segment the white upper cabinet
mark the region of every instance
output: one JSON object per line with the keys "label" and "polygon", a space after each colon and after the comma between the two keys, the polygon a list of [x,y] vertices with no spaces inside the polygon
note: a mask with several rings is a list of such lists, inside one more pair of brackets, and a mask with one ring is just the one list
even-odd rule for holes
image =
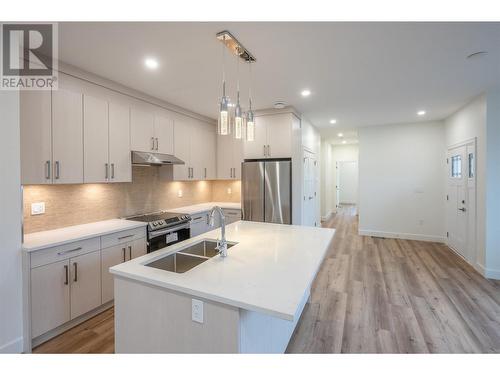
{"label": "white upper cabinet", "polygon": [[109,161],[110,169],[109,176],[111,182],[132,182],[132,176],[130,136],[130,108],[127,106],[110,102],[109,105]]}
{"label": "white upper cabinet", "polygon": [[260,117],[255,117],[255,140],[250,142],[246,141],[244,143],[244,159],[261,159],[267,157],[267,118],[264,116]]}
{"label": "white upper cabinet", "polygon": [[292,143],[293,115],[289,113],[280,114],[261,116],[255,117],[255,140],[250,142],[244,141],[244,159],[282,158],[288,158],[292,157]]}
{"label": "white upper cabinet", "polygon": [[109,142],[108,119],[108,102],[104,100],[90,96],[84,95],[83,107],[84,129],[84,182],[89,183],[100,183],[108,181],[110,172],[108,146]]}
{"label": "white upper cabinet", "polygon": [[51,91],[20,91],[20,118],[21,150],[21,176],[22,184],[48,184],[52,183],[52,150],[51,117]]}
{"label": "white upper cabinet", "polygon": [[131,147],[132,151],[152,152],[156,147],[156,143],[154,137],[154,113],[146,110],[132,107],[130,112],[131,120],[130,126],[131,128],[130,132],[131,136]]}
{"label": "white upper cabinet", "polygon": [[242,140],[234,139],[231,135],[227,136],[217,135],[217,179],[241,179],[241,163],[243,159],[242,148],[243,143]]}
{"label": "white upper cabinet", "polygon": [[183,165],[174,165],[173,172],[173,180],[205,180],[214,179],[216,175],[216,144],[215,129],[206,124],[193,124],[186,122],[176,121],[174,129],[174,155],[186,163]]}
{"label": "white upper cabinet", "polygon": [[153,133],[155,143],[154,147],[157,152],[164,154],[174,154],[174,124],[173,120],[166,117],[162,115],[155,115],[154,120],[154,135]]}
{"label": "white upper cabinet", "polygon": [[53,183],[83,183],[83,136],[82,93],[59,89],[52,92],[52,141],[53,163]]}

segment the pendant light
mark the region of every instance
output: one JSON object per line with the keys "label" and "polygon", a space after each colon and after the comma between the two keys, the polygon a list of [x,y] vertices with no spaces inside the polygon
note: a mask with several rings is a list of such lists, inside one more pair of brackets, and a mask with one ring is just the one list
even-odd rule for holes
{"label": "pendant light", "polygon": [[240,104],[240,92],[239,69],[239,61],[240,59],[238,57],[237,62],[237,102],[235,107],[234,124],[234,138],[237,139],[242,139],[243,123],[243,116]]}
{"label": "pendant light", "polygon": [[252,103],[251,86],[252,80],[251,69],[251,65],[252,61],[248,60],[249,68],[249,108],[246,114],[246,141],[254,141],[255,137],[255,128],[254,115],[252,109]]}
{"label": "pendant light", "polygon": [[229,98],[226,95],[225,67],[225,46],[223,42],[222,47],[222,64],[223,69],[222,76],[223,80],[222,85],[222,95],[220,103],[218,121],[218,134],[223,135],[228,135],[230,132],[230,121],[228,107]]}

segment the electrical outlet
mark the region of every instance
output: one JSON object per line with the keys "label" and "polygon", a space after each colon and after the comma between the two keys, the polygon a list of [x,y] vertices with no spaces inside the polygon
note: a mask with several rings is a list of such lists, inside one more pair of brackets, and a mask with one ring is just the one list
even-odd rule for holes
{"label": "electrical outlet", "polygon": [[227,194],[230,195],[232,194],[232,189],[230,188],[227,189]]}
{"label": "electrical outlet", "polygon": [[183,196],[183,191],[182,190],[178,190],[177,196],[180,198],[184,197]]}
{"label": "electrical outlet", "polygon": [[192,299],[192,320],[199,323],[203,323],[203,317],[204,319],[203,310],[203,301]]}
{"label": "electrical outlet", "polygon": [[37,202],[31,204],[31,215],[40,215],[45,213],[45,202]]}

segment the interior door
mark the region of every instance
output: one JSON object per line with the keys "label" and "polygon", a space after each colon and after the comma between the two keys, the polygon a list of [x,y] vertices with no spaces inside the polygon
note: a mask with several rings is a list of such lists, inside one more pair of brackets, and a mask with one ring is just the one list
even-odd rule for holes
{"label": "interior door", "polygon": [[143,109],[135,108],[131,108],[130,113],[130,125],[131,149],[134,151],[151,152],[155,148],[154,131],[154,116],[152,112],[149,112]]}
{"label": "interior door", "polygon": [[109,161],[111,166],[110,179],[111,182],[132,182],[131,150],[130,143],[130,107],[110,102],[109,105]]}
{"label": "interior door", "polygon": [[243,220],[251,221],[264,222],[265,218],[264,213],[264,162],[247,162],[242,164],[242,200]]}
{"label": "interior door", "polygon": [[265,222],[284,224],[291,224],[291,161],[281,161],[279,162],[265,162],[265,178],[264,189],[265,201],[264,205],[265,209]]}
{"label": "interior door", "polygon": [[309,152],[304,152],[304,163],[303,200],[303,225],[308,226],[316,226],[316,212],[315,177],[315,164],[316,160],[313,154]]}
{"label": "interior door", "polygon": [[60,89],[52,92],[52,134],[53,156],[53,183],[83,183],[84,172],[83,149],[83,111],[82,94],[80,93]]}
{"label": "interior door", "polygon": [[339,200],[340,204],[357,204],[358,186],[358,165],[357,161],[340,161],[339,164],[339,178],[337,182],[337,186],[339,187]]}
{"label": "interior door", "polygon": [[174,121],[171,119],[161,115],[156,115],[154,121],[154,135],[156,143],[155,147],[155,151],[159,153],[172,155],[174,152]]}
{"label": "interior door", "polygon": [[83,117],[84,121],[83,125],[84,131],[84,183],[101,183],[106,182],[110,179],[109,150],[108,102],[104,100],[90,96],[84,94],[83,103]]}
{"label": "interior door", "polygon": [[20,123],[21,145],[21,176],[22,184],[48,184],[52,183],[52,164],[51,105],[51,91],[34,91],[22,90],[20,93]]}
{"label": "interior door", "polygon": [[466,146],[461,146],[448,151],[448,185],[447,208],[448,242],[449,246],[462,256],[467,258],[467,205],[467,174],[466,151]]}
{"label": "interior door", "polygon": [[100,251],[89,253],[70,259],[71,290],[71,320],[97,307],[101,304],[101,264]]}

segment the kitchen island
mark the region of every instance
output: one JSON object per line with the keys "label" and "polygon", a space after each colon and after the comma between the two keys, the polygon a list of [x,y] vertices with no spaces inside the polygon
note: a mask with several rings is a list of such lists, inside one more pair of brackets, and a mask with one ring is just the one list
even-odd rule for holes
{"label": "kitchen island", "polygon": [[229,244],[228,256],[224,258],[209,252],[207,247],[204,253],[197,253],[203,240],[216,239],[220,234],[220,229],[215,230],[111,268],[111,272],[114,276],[115,298],[115,349],[117,353],[280,353],[284,352],[310,294],[311,285],[319,269],[334,235],[334,230],[309,227],[240,221],[227,226],[226,237]]}

